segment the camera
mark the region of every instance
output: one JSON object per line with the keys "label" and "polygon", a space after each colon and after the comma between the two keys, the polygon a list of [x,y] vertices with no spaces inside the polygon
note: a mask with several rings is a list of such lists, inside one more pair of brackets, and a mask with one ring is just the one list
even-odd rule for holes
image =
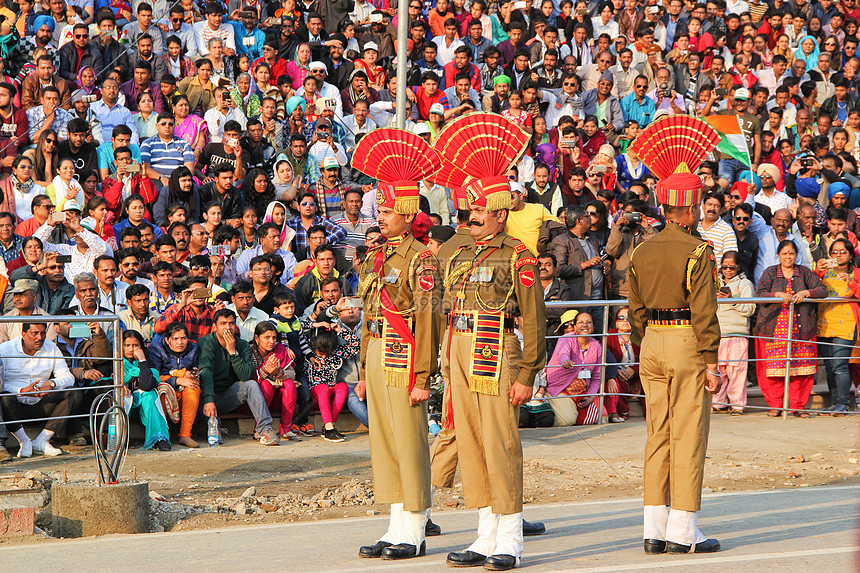
{"label": "camera", "polygon": [[660,93],[662,97],[671,97],[671,90],[662,90]]}
{"label": "camera", "polygon": [[239,18],[257,18],[257,14],[255,11],[251,10],[245,10],[239,12]]}
{"label": "camera", "polygon": [[814,164],[814,160],[810,158],[801,158],[800,163],[801,167],[812,167]]}
{"label": "camera", "polygon": [[126,172],[129,173],[139,173],[141,170],[141,165],[132,163],[133,164],[128,164],[126,167]]}
{"label": "camera", "polygon": [[268,19],[268,22],[270,26],[281,26],[282,24],[282,18],[276,18],[272,17]]}
{"label": "camera", "polygon": [[574,148],[576,144],[574,140],[563,140],[559,142],[559,147],[563,149],[569,149]]}
{"label": "camera", "polygon": [[634,212],[623,213],[623,217],[631,223],[639,223],[642,217],[641,213]]}
{"label": "camera", "polygon": [[81,101],[85,103],[92,103],[97,101],[98,99],[97,95],[93,94],[82,95]]}

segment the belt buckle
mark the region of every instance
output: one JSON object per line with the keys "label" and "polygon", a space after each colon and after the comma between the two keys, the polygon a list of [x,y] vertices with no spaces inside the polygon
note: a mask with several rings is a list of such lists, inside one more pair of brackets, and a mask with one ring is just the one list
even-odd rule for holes
{"label": "belt buckle", "polygon": [[466,316],[462,315],[455,316],[454,325],[455,330],[468,330],[468,320]]}
{"label": "belt buckle", "polygon": [[379,334],[378,321],[376,320],[370,320],[369,323],[369,330],[372,335],[377,335]]}

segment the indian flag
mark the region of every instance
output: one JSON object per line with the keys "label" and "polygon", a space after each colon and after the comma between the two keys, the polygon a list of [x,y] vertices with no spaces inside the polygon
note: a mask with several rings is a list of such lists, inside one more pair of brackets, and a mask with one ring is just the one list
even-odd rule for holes
{"label": "indian flag", "polygon": [[711,115],[702,118],[714,128],[721,136],[721,140],[717,146],[718,151],[749,166],[751,165],[750,153],[741,126],[740,119],[735,115]]}

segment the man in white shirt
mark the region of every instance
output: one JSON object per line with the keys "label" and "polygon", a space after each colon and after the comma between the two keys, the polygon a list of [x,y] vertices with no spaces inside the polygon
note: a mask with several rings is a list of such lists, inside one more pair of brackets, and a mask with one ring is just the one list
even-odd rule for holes
{"label": "man in white shirt", "polygon": [[[22,325],[22,335],[1,344],[3,392],[2,407],[6,424],[21,444],[17,457],[28,458],[35,452],[49,456],[62,455],[62,450],[51,445],[50,441],[54,435],[64,436],[68,421],[67,416],[78,414],[81,406],[82,393],[77,391],[55,392],[51,390],[62,390],[73,386],[75,380],[56,344],[46,339],[46,324],[26,323]],[[30,440],[22,425],[15,420],[50,418],[35,440]]]}
{"label": "man in white shirt", "polygon": [[229,90],[223,86],[219,86],[214,91],[214,100],[215,106],[204,113],[204,119],[209,131],[211,143],[220,143],[223,139],[223,132],[225,123],[230,120],[235,120],[241,125],[243,133],[247,125],[247,119],[241,109],[237,107],[235,103],[229,94]]}
{"label": "man in white shirt", "polygon": [[79,212],[80,208],[74,200],[66,201],[66,222],[55,224],[61,227],[68,227],[74,234],[75,247],[65,243],[50,243],[53,227],[53,223],[46,222],[33,234],[43,242],[45,252],[56,252],[62,255],[71,255],[71,262],[65,264],[65,278],[71,283],[76,275],[83,272],[92,272],[96,258],[106,254],[108,249],[107,243],[99,236],[83,227],[80,221]]}
{"label": "man in white shirt", "polygon": [[257,234],[260,244],[252,248],[245,249],[239,257],[236,263],[236,273],[242,280],[249,280],[250,262],[254,257],[273,253],[281,257],[284,261],[285,269],[281,276],[281,281],[285,286],[293,277],[293,271],[297,261],[293,252],[281,250],[280,230],[276,224],[270,222],[260,225],[257,230]]}
{"label": "man in white shirt", "polygon": [[212,2],[206,6],[206,20],[194,24],[193,26],[197,52],[201,57],[207,57],[209,53],[208,41],[214,37],[220,38],[223,42],[224,52],[225,56],[234,56],[236,50],[234,29],[231,25],[223,23],[224,10],[221,4]]}
{"label": "man in white shirt", "polygon": [[781,85],[782,81],[786,76],[788,65],[788,60],[783,56],[778,54],[773,57],[772,68],[760,70],[754,73],[758,78],[758,84],[763,87],[767,88],[769,92],[769,98],[775,96],[776,89]]}
{"label": "man in white shirt", "polygon": [[771,164],[762,164],[757,168],[757,173],[761,179],[762,184],[762,188],[755,196],[755,202],[769,207],[772,214],[782,209],[790,209],[793,200],[785,193],[777,190],[775,186],[779,178],[779,169],[775,166]]}
{"label": "man in white shirt", "polygon": [[721,264],[723,253],[738,250],[737,239],[733,227],[720,218],[720,211],[723,204],[723,193],[708,193],[703,202],[703,216],[697,229],[703,239],[707,241],[713,248],[717,267]]}
{"label": "man in white shirt", "polygon": [[464,45],[462,41],[456,39],[458,30],[457,19],[450,18],[445,21],[445,33],[441,36],[434,37],[433,40],[437,47],[437,61],[439,65],[444,66],[453,61],[456,49]]}
{"label": "man in white shirt", "polygon": [[126,293],[127,283],[117,280],[117,266],[113,256],[102,255],[94,261],[94,273],[98,279],[99,299],[100,306],[118,313],[127,308]]}

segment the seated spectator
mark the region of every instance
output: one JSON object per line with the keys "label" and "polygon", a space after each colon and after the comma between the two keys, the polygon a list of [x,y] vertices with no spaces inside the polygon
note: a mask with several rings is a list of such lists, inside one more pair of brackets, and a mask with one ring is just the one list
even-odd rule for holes
{"label": "seated spectator", "polygon": [[[334,249],[328,245],[319,245],[314,252],[314,268],[304,276],[296,283],[295,290],[297,305],[297,312],[303,315],[306,309],[311,306],[318,299],[322,297],[323,283],[336,282],[340,285],[340,295],[351,292],[346,282],[335,267],[335,258]],[[327,280],[334,279],[334,281]]]}
{"label": "seated spectator", "polygon": [[720,192],[711,192],[706,195],[703,202],[702,217],[697,229],[702,238],[712,246],[717,266],[721,263],[723,253],[727,251],[737,251],[738,247],[735,234],[731,226],[719,217],[724,204],[724,195]]}
{"label": "seated spectator", "polygon": [[[148,93],[153,99],[153,108],[156,114],[161,114],[165,109],[162,93],[158,83],[166,72],[163,62],[151,54],[151,39],[142,37],[138,40],[139,48],[143,45],[143,49],[133,56],[138,60],[133,63],[133,74],[132,78],[120,85],[120,89],[125,96],[126,106],[130,112],[135,113],[139,111],[138,104],[138,99],[141,94]],[[152,61],[147,61],[143,59],[145,52]]]}
{"label": "seated spectator", "polygon": [[26,112],[18,107],[20,102],[17,96],[20,92],[13,83],[5,82],[0,82],[0,127],[0,134],[5,136],[14,138],[18,148],[22,149],[31,143],[29,136],[29,124]]}
{"label": "seated spectator", "polygon": [[225,163],[217,165],[207,179],[208,182],[199,188],[199,199],[202,206],[214,203],[221,206],[222,222],[235,228],[241,226],[242,208],[242,194],[234,185],[236,178],[236,166]]}
{"label": "seated spectator", "polygon": [[94,260],[94,267],[95,275],[98,281],[100,306],[118,313],[127,308],[126,299],[126,291],[127,287],[126,283],[116,281],[117,271],[117,267],[116,262],[113,256],[103,255]]}
{"label": "seated spectator", "polygon": [[[27,278],[36,280],[38,284],[35,303],[37,307],[44,309],[49,315],[60,315],[62,310],[68,306],[74,298],[75,290],[71,283],[65,279],[65,264],[57,262],[57,253],[51,252],[45,252],[43,258],[34,266],[24,266],[12,272],[9,277],[10,283],[15,284],[18,279]],[[4,300],[4,310],[9,311],[11,307],[11,302],[7,305]]]}
{"label": "seated spectator", "polygon": [[178,206],[185,209],[185,220],[200,220],[200,205],[198,189],[194,182],[191,170],[183,166],[173,171],[170,176],[170,181],[166,187],[162,187],[153,207],[153,215],[155,222],[165,228],[170,226],[166,221],[168,208]]}
{"label": "seated spectator", "polygon": [[[314,328],[316,332],[310,334],[310,343],[313,350],[315,360],[306,361],[307,372],[312,394],[317,398],[324,426],[323,437],[326,441],[341,442],[345,440],[344,436],[338,432],[334,425],[347,399],[349,390],[346,383],[337,381],[337,374],[344,361],[351,359],[358,354],[360,345],[358,340],[352,332],[342,328],[339,323],[313,323],[309,321],[302,324],[305,329]],[[342,335],[347,344],[341,345],[337,335]]]}
{"label": "seated spectator", "polygon": [[245,131],[247,119],[241,109],[239,109],[233,100],[228,89],[220,86],[214,90],[214,107],[208,110],[204,116],[209,132],[209,141],[212,143],[221,143],[225,135],[227,122],[232,121],[236,121],[240,126],[239,135]]}
{"label": "seated spectator", "polygon": [[68,135],[67,126],[71,118],[69,112],[60,107],[61,101],[59,92],[56,88],[49,86],[44,89],[39,105],[27,109],[27,116],[30,127],[29,136],[31,141],[37,141],[46,130],[51,129],[57,134],[61,140],[67,139]]}
{"label": "seated spectator", "polygon": [[14,232],[16,218],[13,213],[3,212],[0,215],[0,253],[5,263],[9,263],[16,259],[20,254],[23,241],[23,237]]}
{"label": "seated spectator", "polygon": [[[53,224],[53,228],[46,222],[33,234],[43,242],[45,251],[71,256],[71,261],[65,265],[66,278],[70,281],[79,273],[91,272],[94,267],[95,259],[107,253],[107,244],[97,235],[83,227],[80,222],[79,212],[80,208],[73,199],[66,204],[65,221]],[[71,233],[74,246],[71,246],[65,242],[66,233]]]}
{"label": "seated spectator", "polygon": [[552,397],[564,395],[571,396],[570,400],[552,400],[551,404],[558,420],[563,425],[590,425],[600,422],[599,401],[593,396],[582,396],[600,392],[602,354],[600,343],[590,336],[594,329],[591,314],[569,310],[561,318],[561,324],[556,333],[563,333],[557,344],[546,369],[547,381],[547,391]]}
{"label": "seated spectator", "polygon": [[135,249],[120,249],[114,254],[119,263],[119,275],[118,280],[125,283],[128,286],[139,284],[147,287],[151,293],[154,286],[154,282],[140,276],[140,270],[141,266],[139,257],[140,253]]}
{"label": "seated spectator", "polygon": [[114,128],[120,125],[125,125],[132,132],[128,143],[136,145],[140,143],[139,139],[131,112],[119,100],[120,91],[119,84],[115,79],[106,78],[101,87],[102,99],[92,104],[91,109],[99,119],[102,127],[102,136],[105,141],[114,134]]}
{"label": "seated spectator", "polygon": [[159,315],[150,308],[150,291],[148,287],[142,284],[132,284],[126,288],[125,292],[127,308],[118,312],[124,330],[134,330],[140,333],[145,343],[149,344],[152,340],[154,333],[154,324]]}
{"label": "seated spectator", "polygon": [[[631,342],[631,331],[628,307],[620,307],[617,312],[615,319],[615,328],[608,331],[610,335],[607,339],[607,349],[611,354],[612,362],[616,362],[617,374],[615,381],[608,380],[606,386],[607,392],[615,392],[637,394],[642,394],[641,383],[639,377],[639,346]],[[609,422],[614,423],[621,422],[627,419],[629,415],[629,398],[625,396],[607,396],[605,400],[605,406],[609,415]]]}
{"label": "seated spectator", "polygon": [[[21,106],[23,110],[28,111],[32,108],[38,106],[43,99],[45,90],[50,87],[54,90],[57,97],[56,102],[58,106],[62,102],[64,110],[68,110],[71,106],[70,96],[71,92],[68,82],[55,73],[54,61],[48,54],[37,57],[35,72],[27,76],[21,83]],[[31,120],[30,127],[34,125]],[[35,140],[31,137],[31,141]]]}
{"label": "seated spectator", "polygon": [[[3,196],[2,203],[0,210],[16,213],[16,225],[20,226],[23,222],[34,217],[35,212],[33,204],[34,199],[44,193],[44,188],[33,180],[33,163],[31,159],[21,154],[13,159],[11,176],[0,181],[0,192]],[[32,233],[24,233],[28,235]]]}
{"label": "seated spectator", "polygon": [[236,335],[235,315],[231,310],[221,309],[214,314],[214,332],[199,340],[200,358],[199,378],[202,394],[203,414],[210,418],[231,412],[243,404],[247,404],[256,420],[255,437],[264,446],[279,444],[278,437],[272,429],[272,420],[259,384],[256,382],[250,345]]}
{"label": "seated spectator", "polygon": [[158,262],[153,267],[153,271],[152,276],[155,287],[150,296],[150,307],[151,311],[159,316],[166,311],[169,306],[174,304],[179,300],[173,289],[174,270],[171,264],[163,262]]}
{"label": "seated spectator", "polygon": [[145,172],[154,182],[158,181],[157,187],[166,186],[169,182],[170,175],[174,170],[183,165],[190,170],[194,170],[194,152],[186,141],[174,135],[175,118],[171,112],[161,112],[158,117],[157,127],[158,133],[141,144],[141,159],[145,166]]}
{"label": "seated spectator", "polygon": [[[729,412],[733,415],[742,415],[747,402],[746,382],[747,378],[749,343],[749,319],[757,309],[754,304],[735,303],[718,305],[717,315],[720,325],[721,336],[718,367],[722,380],[722,385],[712,400],[716,403],[728,403],[732,406],[713,406],[713,412]],[[720,269],[722,277],[721,287],[717,292],[717,298],[752,298],[754,294],[753,285],[746,277],[741,266],[741,258],[737,251],[728,250],[724,253]]]}
{"label": "seated spectator", "polygon": [[301,441],[301,436],[291,430],[296,403],[296,386],[298,382],[296,376],[294,360],[291,358],[287,347],[278,342],[278,335],[275,325],[266,320],[257,324],[254,330],[253,339],[250,345],[257,379],[266,402],[267,407],[271,407],[273,398],[280,393],[280,438],[290,441]]}
{"label": "seated spectator", "polygon": [[281,250],[281,233],[276,222],[267,222],[257,227],[257,236],[259,240],[259,245],[245,249],[236,261],[236,273],[243,278],[247,278],[250,270],[250,262],[255,258],[261,255],[275,254],[283,259],[285,270],[281,277],[281,282],[286,285],[293,277],[293,269],[296,265],[296,257],[289,251]]}
{"label": "seated spectator", "polygon": [[188,259],[188,275],[206,279],[208,288],[210,289],[211,295],[207,302],[214,303],[217,298],[225,302],[229,299],[227,291],[215,282],[212,272],[212,266],[210,260],[210,255],[196,255]]}
{"label": "seated spectator", "polygon": [[[152,233],[153,237],[153,241],[162,235],[161,229],[155,225],[149,220],[151,216],[148,211],[146,198],[138,194],[132,194],[123,200],[119,221],[113,225],[114,234],[121,237],[122,233],[126,228],[131,227],[136,228],[141,234],[141,248],[149,248],[153,243],[145,244],[143,240],[143,231],[146,230]],[[142,188],[146,190],[147,186]]]}
{"label": "seated spectator", "polygon": [[111,140],[100,145],[97,149],[100,179],[104,181],[108,176],[116,173],[118,168],[115,162],[115,150],[122,147],[128,147],[131,151],[132,157],[132,161],[139,163],[141,162],[139,146],[131,143],[132,135],[132,130],[127,126],[123,124],[113,127]]}
{"label": "seated spectator", "polygon": [[58,160],[57,169],[58,173],[47,187],[45,192],[54,203],[57,211],[64,211],[71,210],[66,203],[74,202],[77,206],[77,211],[82,211],[81,207],[85,204],[86,200],[84,191],[77,179],[74,178],[75,172],[75,165],[73,160],[69,158]]}
{"label": "seated spectator", "polygon": [[[213,63],[205,57],[197,60],[196,64],[197,68],[197,74],[193,76],[182,79],[177,86],[179,93],[184,95],[188,99],[189,111],[193,111],[201,108],[204,112],[212,107],[214,100],[214,92],[216,85],[210,80],[213,70]],[[174,98],[174,107],[177,101]]]}
{"label": "seated spectator", "polygon": [[[56,435],[61,438],[65,437],[69,416],[80,414],[81,393],[75,391],[53,392],[48,390],[62,390],[73,387],[75,380],[56,344],[46,339],[46,324],[23,323],[21,336],[0,344],[0,353],[2,357],[2,377],[4,384],[4,392],[0,399],[6,424],[21,445],[16,457],[29,458],[33,453],[55,456],[62,454],[62,450],[51,445],[50,440]],[[50,418],[35,440],[31,440],[18,420],[27,420],[35,418]]]}
{"label": "seated spectator", "polygon": [[165,412],[159,406],[159,373],[150,362],[144,349],[145,344],[140,334],[133,330],[127,330],[122,335],[123,345],[122,349],[124,381],[123,391],[125,395],[131,395],[131,402],[130,409],[137,409],[141,422],[145,429],[145,441],[141,449],[145,450],[155,448],[161,451],[171,451],[169,431]]}
{"label": "seated spectator", "polygon": [[[748,277],[754,277],[755,270],[759,252],[759,244],[758,239],[750,229],[755,218],[760,217],[748,203],[741,203],[729,210],[732,217],[731,223],[735,232],[740,260],[739,263],[744,274]],[[760,226],[765,227],[763,219]]]}
{"label": "seated spectator", "polygon": [[42,241],[36,237],[28,236],[23,239],[21,247],[21,255],[6,265],[7,272],[11,273],[13,271],[24,266],[34,266],[39,263],[44,254]]}
{"label": "seated spectator", "polygon": [[[80,272],[73,279],[75,291],[75,297],[70,303],[68,308],[63,310],[62,313],[83,316],[101,316],[114,314],[113,309],[109,309],[102,307],[99,303],[99,292],[98,281],[92,272]],[[113,322],[101,321],[98,323],[105,332],[112,344],[113,338]]]}
{"label": "seated spectator", "polygon": [[181,322],[187,326],[189,339],[193,342],[197,342],[203,337],[211,333],[214,327],[214,314],[218,308],[223,308],[223,303],[210,304],[207,302],[211,294],[208,288],[207,280],[203,277],[188,276],[186,279],[178,302],[169,306],[156,321],[154,325],[154,331],[158,334],[164,334],[171,323],[176,322]]}
{"label": "seated spectator", "polygon": [[[780,263],[765,269],[756,286],[756,297],[779,297],[784,303],[761,304],[756,326],[756,356],[765,358],[756,362],[758,382],[769,408],[768,417],[778,417],[783,401],[786,367],[787,338],[795,340],[791,345],[792,361],[790,366],[789,407],[797,418],[810,418],[809,414],[801,411],[808,402],[817,369],[817,351],[814,340],[817,330],[817,304],[809,303],[798,304],[806,298],[824,298],[827,294],[827,288],[811,269],[796,263],[798,252],[797,246],[789,238],[780,242],[775,251]],[[796,313],[792,331],[788,332],[788,312],[792,307]],[[790,302],[796,303],[796,307],[789,306]],[[781,211],[774,214],[775,220]]]}
{"label": "seated spectator", "polygon": [[[21,278],[15,281],[10,290],[14,309],[3,316],[48,316],[47,312],[36,306],[36,294],[40,284],[34,279]],[[19,337],[22,332],[22,323],[0,323],[0,343]],[[57,334],[52,324],[48,323],[46,334],[48,341],[56,342]]]}
{"label": "seated spectator", "polygon": [[114,164],[117,170],[103,180],[102,187],[102,192],[107,204],[107,208],[113,215],[112,221],[119,221],[121,217],[122,200],[130,194],[142,196],[146,203],[152,203],[159,196],[151,179],[144,172],[143,165],[134,161],[132,150],[124,146],[114,149]]}
{"label": "seated spectator", "polygon": [[199,360],[199,347],[189,339],[187,326],[181,322],[174,322],[167,327],[162,338],[148,347],[153,369],[158,371],[161,384],[168,384],[173,390],[180,408],[179,443],[190,448],[196,448],[200,445],[192,437],[191,432],[199,407],[201,389],[197,372]]}
{"label": "seated spectator", "polygon": [[254,290],[254,306],[268,315],[272,314],[274,310],[274,297],[278,292],[282,292],[286,288],[278,284],[277,286],[272,282],[273,274],[273,267],[272,262],[269,257],[262,255],[253,258],[250,262],[250,268],[249,277]]}
{"label": "seated spectator", "polygon": [[253,286],[248,282],[243,280],[235,284],[231,290],[230,294],[232,302],[225,307],[237,314],[236,321],[240,337],[247,342],[253,342],[255,329],[258,324],[269,320],[269,315],[254,306]]}

